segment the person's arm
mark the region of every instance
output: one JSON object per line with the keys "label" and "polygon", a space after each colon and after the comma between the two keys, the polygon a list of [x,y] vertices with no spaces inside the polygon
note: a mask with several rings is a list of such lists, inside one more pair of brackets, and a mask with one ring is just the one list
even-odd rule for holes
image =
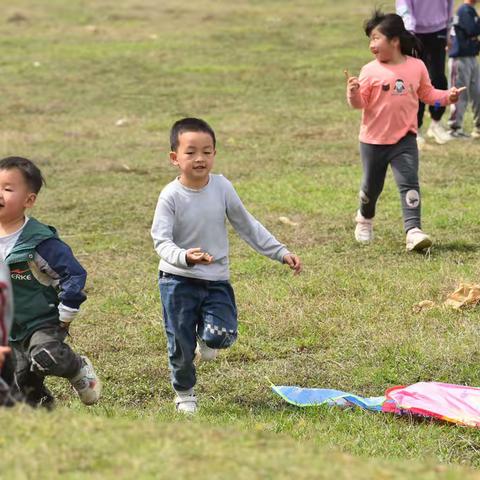
{"label": "person's arm", "polygon": [[[396,13],[401,16],[404,22],[406,29],[411,32],[415,32],[416,26],[416,19],[414,15],[414,8],[413,6],[414,0],[396,0]],[[453,0],[448,1],[453,2]]]}
{"label": "person's arm", "polygon": [[347,77],[347,101],[349,105],[353,108],[358,109],[363,109],[368,106],[371,92],[370,82],[364,73],[364,69],[361,70],[359,78],[353,77],[348,76],[348,72],[346,73]]}
{"label": "person's arm", "polygon": [[425,66],[422,61],[420,84],[418,91],[418,96],[421,101],[426,104],[430,105],[441,106],[445,106],[451,103],[449,99],[450,91],[448,90],[443,90],[435,89],[432,84],[427,70]]}
{"label": "person's arm", "polygon": [[80,306],[86,299],[86,295],[84,290],[87,274],[85,270],[75,257],[70,247],[62,241],[57,238],[51,238],[44,241],[37,246],[34,261],[40,272],[54,281],[51,283],[59,288],[59,296],[60,303],[58,307],[59,311],[60,322],[68,325],[75,317],[78,314]]}
{"label": "person's arm", "polygon": [[242,239],[254,249],[261,254],[283,263],[284,257],[290,253],[286,247],[282,244],[257,220],[247,211],[232,184],[227,179],[226,184],[226,214],[229,221]]}
{"label": "person's arm", "polygon": [[[10,347],[6,346],[0,346],[0,373],[1,371],[7,355],[8,355],[12,352],[11,351]],[[1,382],[1,377],[0,380]]]}
{"label": "person's arm", "polygon": [[160,195],[156,208],[153,222],[151,230],[151,234],[156,252],[165,261],[170,264],[180,268],[188,268],[186,256],[187,250],[179,247],[173,242],[173,231],[175,211],[174,201],[170,198],[165,198]]}
{"label": "person's arm", "polygon": [[457,102],[459,97],[467,87],[455,88],[457,87],[452,87],[448,90],[439,90],[434,88],[431,83],[428,72],[422,61],[422,71],[420,85],[419,89],[417,93],[421,101],[427,104],[436,106],[437,107],[449,105]]}

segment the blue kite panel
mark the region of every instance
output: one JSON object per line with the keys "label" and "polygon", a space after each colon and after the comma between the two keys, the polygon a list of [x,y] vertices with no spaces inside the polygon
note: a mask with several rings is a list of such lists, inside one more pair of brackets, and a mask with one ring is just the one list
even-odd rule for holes
{"label": "blue kite panel", "polygon": [[304,388],[292,386],[278,386],[272,385],[272,389],[286,401],[297,406],[305,407],[308,406],[316,406],[324,404],[331,406],[347,407],[354,406],[373,411],[382,411],[382,404],[386,401],[386,396],[374,397],[360,397],[356,395],[338,390],[331,389],[309,388]]}

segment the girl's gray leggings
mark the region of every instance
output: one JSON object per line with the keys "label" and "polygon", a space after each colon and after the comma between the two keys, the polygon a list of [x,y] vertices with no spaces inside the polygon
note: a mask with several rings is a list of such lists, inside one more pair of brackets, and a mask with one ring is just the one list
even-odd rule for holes
{"label": "girl's gray leggings", "polygon": [[405,232],[416,227],[421,228],[420,191],[419,187],[418,172],[419,161],[416,134],[409,133],[397,143],[392,145],[379,145],[360,143],[360,150],[363,167],[363,175],[360,193],[360,213],[367,219],[374,218],[376,203],[383,189],[388,166],[390,164],[401,198]]}

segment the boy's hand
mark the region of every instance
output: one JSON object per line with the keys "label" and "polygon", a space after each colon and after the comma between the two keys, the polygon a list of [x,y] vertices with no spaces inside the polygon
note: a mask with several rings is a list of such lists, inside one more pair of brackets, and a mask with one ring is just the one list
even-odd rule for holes
{"label": "boy's hand", "polygon": [[456,103],[458,100],[461,93],[466,90],[467,86],[466,88],[465,86],[460,88],[452,87],[449,91],[449,101],[452,103]]}
{"label": "boy's hand", "polygon": [[3,365],[5,360],[6,355],[10,354],[11,350],[10,347],[4,346],[0,346],[0,370]]}
{"label": "boy's hand", "polygon": [[191,248],[186,251],[186,260],[187,264],[191,265],[196,264],[203,264],[207,265],[213,263],[214,259],[211,255],[206,252],[203,252],[201,248]]}
{"label": "boy's hand", "polygon": [[347,91],[349,95],[354,93],[359,90],[360,86],[360,84],[357,77],[351,76],[350,76],[349,72],[345,68],[344,73],[345,77],[347,81]]}
{"label": "boy's hand", "polygon": [[294,269],[294,275],[298,275],[302,270],[303,266],[300,259],[297,255],[291,253],[287,254],[283,257],[283,263],[286,263],[293,271]]}

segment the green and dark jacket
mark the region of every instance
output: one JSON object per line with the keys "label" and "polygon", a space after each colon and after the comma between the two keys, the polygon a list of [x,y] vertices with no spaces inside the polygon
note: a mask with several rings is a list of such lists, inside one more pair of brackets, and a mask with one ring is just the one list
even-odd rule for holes
{"label": "green and dark jacket", "polygon": [[58,238],[55,228],[42,224],[34,218],[30,218],[9,255],[5,258],[5,263],[9,266],[14,299],[14,318],[9,338],[10,342],[22,341],[30,336],[34,331],[49,325],[55,325],[59,323],[59,303],[71,308],[78,309],[81,303],[87,299],[83,290],[86,279],[86,272],[75,258],[70,248]]}

